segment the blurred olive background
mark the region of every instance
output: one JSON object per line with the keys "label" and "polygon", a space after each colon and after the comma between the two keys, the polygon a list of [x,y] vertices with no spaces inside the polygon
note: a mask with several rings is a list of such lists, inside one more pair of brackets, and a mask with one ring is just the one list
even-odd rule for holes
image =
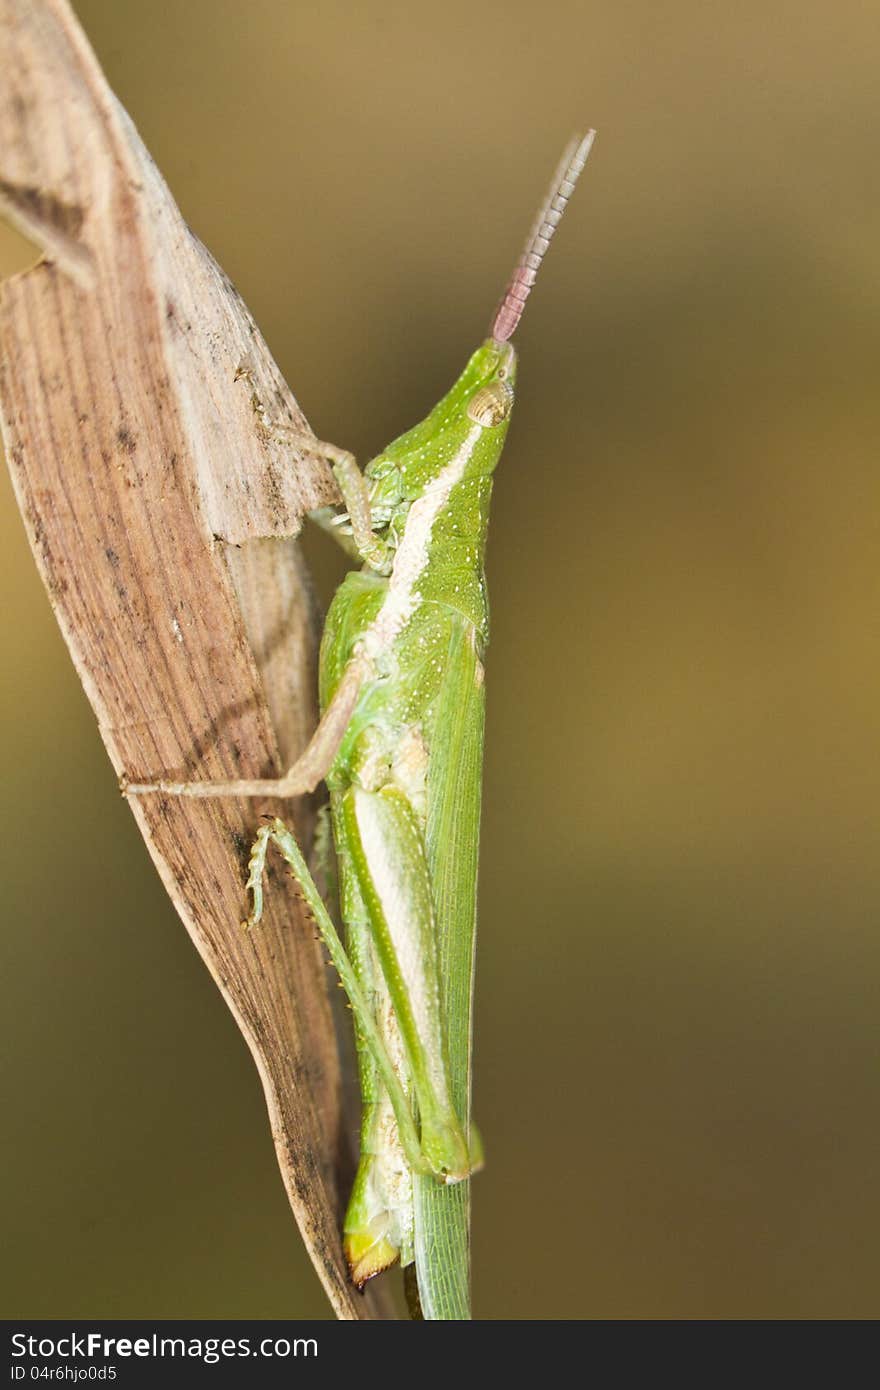
{"label": "blurred olive background", "polygon": [[[587,123],[599,128],[594,154],[520,331],[520,399],[496,489],[488,571],[493,602],[478,981],[476,1109],[490,1160],[475,1189],[475,1308],[480,1318],[878,1316],[880,1052],[878,617],[880,260],[877,125],[878,13],[855,0],[828,3],[462,3],[80,0],[77,13],[189,221],[240,287],[316,431],[366,457],[432,406],[481,337],[564,140]],[[3,577],[4,1116],[4,1316],[328,1316],[281,1190],[258,1081],[245,1046],[160,887],[116,784],[37,576],[4,478]],[[325,600],[342,568],[320,536],[307,542]],[[23,243],[1,232],[4,272],[28,263]]]}

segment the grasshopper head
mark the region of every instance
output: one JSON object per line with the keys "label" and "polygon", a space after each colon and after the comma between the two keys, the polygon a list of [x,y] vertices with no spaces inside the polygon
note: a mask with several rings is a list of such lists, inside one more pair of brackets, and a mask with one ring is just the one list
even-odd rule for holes
{"label": "grasshopper head", "polygon": [[[436,483],[438,476],[467,448],[469,457],[463,465],[468,475],[491,473],[499,456],[513,406],[517,355],[511,345],[487,339],[471,356],[459,378],[424,420],[394,441],[367,466],[366,474],[372,486],[371,497],[373,512],[393,516],[396,509],[408,505]],[[481,426],[479,447],[473,447],[474,425]]]}

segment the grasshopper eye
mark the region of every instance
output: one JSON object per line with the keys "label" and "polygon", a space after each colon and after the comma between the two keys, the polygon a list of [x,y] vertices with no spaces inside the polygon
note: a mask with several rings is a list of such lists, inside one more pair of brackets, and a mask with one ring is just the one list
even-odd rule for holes
{"label": "grasshopper eye", "polygon": [[476,423],[484,427],[494,427],[503,422],[510,414],[513,403],[513,390],[507,381],[499,379],[480,388],[473,396],[468,406],[468,417]]}

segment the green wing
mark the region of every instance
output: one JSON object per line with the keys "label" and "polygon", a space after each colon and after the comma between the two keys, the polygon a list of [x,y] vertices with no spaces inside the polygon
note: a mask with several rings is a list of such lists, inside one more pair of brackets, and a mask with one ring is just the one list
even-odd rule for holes
{"label": "green wing", "polygon": [[[430,728],[425,731],[429,746],[427,847],[438,934],[437,949],[446,1027],[453,1104],[469,1135],[471,1079],[470,1068],[476,907],[485,699],[478,637],[474,626],[462,616],[452,623],[444,677],[434,702]],[[415,1180],[415,1230],[417,1275],[425,1318],[466,1319],[470,1316],[469,1265],[470,1181],[444,1187],[417,1176]]]}

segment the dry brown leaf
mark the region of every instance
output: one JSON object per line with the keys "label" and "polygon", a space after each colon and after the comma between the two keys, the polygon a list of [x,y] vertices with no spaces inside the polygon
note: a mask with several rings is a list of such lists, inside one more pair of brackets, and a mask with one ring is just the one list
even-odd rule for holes
{"label": "dry brown leaf", "polygon": [[[315,631],[308,587],[293,541],[256,539],[296,536],[304,512],[336,498],[326,465],[297,453],[276,426],[309,427],[234,288],[188,229],[64,0],[0,0],[0,208],[46,253],[39,265],[3,284],[0,300],[0,409],[5,446],[31,545],[114,767],[127,779],[260,777],[286,766],[304,745],[315,720]],[[293,893],[276,883],[261,930],[242,931],[246,855],[261,813],[279,805],[149,797],[133,802],[132,810],[169,894],[248,1042],[263,1081],[279,1163],[297,1221],[336,1313],[347,1318],[390,1316],[383,1294],[356,1295],[347,1277],[338,1233],[351,1159],[342,1112],[340,1071],[328,990],[335,984]],[[283,813],[307,834],[311,807],[296,802]]]}

